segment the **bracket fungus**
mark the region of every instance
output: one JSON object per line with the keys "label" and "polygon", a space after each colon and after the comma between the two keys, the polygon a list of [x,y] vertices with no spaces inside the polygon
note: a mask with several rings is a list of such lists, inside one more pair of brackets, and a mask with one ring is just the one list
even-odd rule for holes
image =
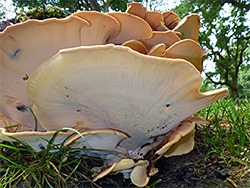
{"label": "bracket fungus", "polygon": [[[31,146],[35,151],[39,151],[47,147],[47,141],[55,136],[54,143],[77,148],[83,148],[98,149],[94,151],[87,150],[84,154],[103,158],[105,162],[103,167],[93,168],[98,172],[93,180],[97,180],[108,174],[120,172],[124,173],[125,177],[130,177],[133,183],[138,186],[145,186],[157,170],[153,165],[161,156],[168,157],[185,154],[193,149],[194,141],[195,124],[201,124],[206,122],[191,116],[220,98],[225,97],[228,93],[228,89],[220,89],[203,93],[199,92],[202,82],[202,63],[209,50],[203,50],[197,41],[198,37],[199,19],[198,15],[192,15],[179,22],[178,16],[170,12],[160,13],[152,11],[147,11],[140,3],[130,3],[126,13],[116,13],[78,12],[64,19],[31,20],[11,26],[0,34],[0,83],[0,140],[14,141],[17,139]],[[73,127],[79,134],[72,132]]]}

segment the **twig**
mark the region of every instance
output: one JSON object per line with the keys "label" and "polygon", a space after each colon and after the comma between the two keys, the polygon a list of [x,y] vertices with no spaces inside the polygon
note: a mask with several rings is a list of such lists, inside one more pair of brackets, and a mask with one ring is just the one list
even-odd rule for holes
{"label": "twig", "polygon": [[91,179],[84,175],[85,174],[77,173],[88,181],[95,185],[96,187],[101,188],[103,188],[97,184],[91,180]]}
{"label": "twig", "polygon": [[235,182],[231,179],[230,178],[226,178],[227,181],[232,184],[234,188],[238,188],[238,187]]}

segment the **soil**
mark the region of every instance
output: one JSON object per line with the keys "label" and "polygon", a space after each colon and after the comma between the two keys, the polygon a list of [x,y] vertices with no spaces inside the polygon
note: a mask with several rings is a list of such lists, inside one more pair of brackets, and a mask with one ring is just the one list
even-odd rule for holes
{"label": "soil", "polygon": [[[245,167],[238,163],[232,163],[228,164],[219,156],[214,154],[207,156],[209,149],[204,142],[196,132],[196,144],[194,149],[189,153],[185,155],[175,157],[167,158],[163,157],[157,161],[156,168],[158,168],[159,172],[151,178],[148,187],[165,188],[202,188],[207,187],[218,188],[222,188],[229,187],[227,188],[246,187],[250,187],[250,173],[243,170]],[[118,174],[116,175],[108,176],[96,182],[98,186],[94,186],[95,187],[99,186],[104,188],[108,188],[113,187],[117,188],[126,187],[130,188],[135,187],[130,180],[124,180],[122,174]],[[77,187],[93,187],[93,186],[88,183],[84,183]]]}

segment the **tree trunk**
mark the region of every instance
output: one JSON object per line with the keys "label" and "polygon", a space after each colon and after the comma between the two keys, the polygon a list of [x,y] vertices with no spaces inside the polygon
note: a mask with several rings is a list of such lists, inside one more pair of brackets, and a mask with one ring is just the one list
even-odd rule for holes
{"label": "tree trunk", "polygon": [[96,11],[100,11],[100,6],[97,1],[98,0],[89,0],[91,8],[92,8],[92,10]]}
{"label": "tree trunk", "polygon": [[237,75],[231,75],[232,79],[233,87],[230,88],[232,93],[233,100],[237,103],[237,99],[239,98],[239,94],[238,83]]}
{"label": "tree trunk", "polygon": [[236,100],[240,97],[239,96],[238,90],[232,89],[231,90],[232,96],[234,101],[238,101]]}

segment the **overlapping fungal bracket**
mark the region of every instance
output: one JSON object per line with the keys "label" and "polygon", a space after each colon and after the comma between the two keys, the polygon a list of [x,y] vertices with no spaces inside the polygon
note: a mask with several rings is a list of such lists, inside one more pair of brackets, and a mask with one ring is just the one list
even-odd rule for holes
{"label": "overlapping fungal bracket", "polygon": [[[120,172],[129,173],[133,183],[138,186],[145,186],[149,180],[157,171],[154,167],[154,163],[162,156],[168,157],[187,153],[193,148],[195,123],[205,123],[201,120],[190,116],[228,94],[227,88],[203,93],[199,92],[202,82],[200,74],[202,70],[202,62],[209,51],[202,49],[198,42],[198,32],[200,24],[198,15],[193,14],[180,21],[177,15],[169,11],[162,13],[147,10],[139,3],[129,3],[126,13],[77,12],[64,19],[30,20],[7,28],[4,32],[0,33],[0,83],[0,140],[14,141],[18,139],[28,144],[37,152],[47,147],[47,141],[55,136],[54,143],[72,147],[98,149],[84,154],[100,157],[106,160],[105,165],[97,170],[95,181],[108,174]],[[78,130],[81,135],[72,132],[72,128]]]}

